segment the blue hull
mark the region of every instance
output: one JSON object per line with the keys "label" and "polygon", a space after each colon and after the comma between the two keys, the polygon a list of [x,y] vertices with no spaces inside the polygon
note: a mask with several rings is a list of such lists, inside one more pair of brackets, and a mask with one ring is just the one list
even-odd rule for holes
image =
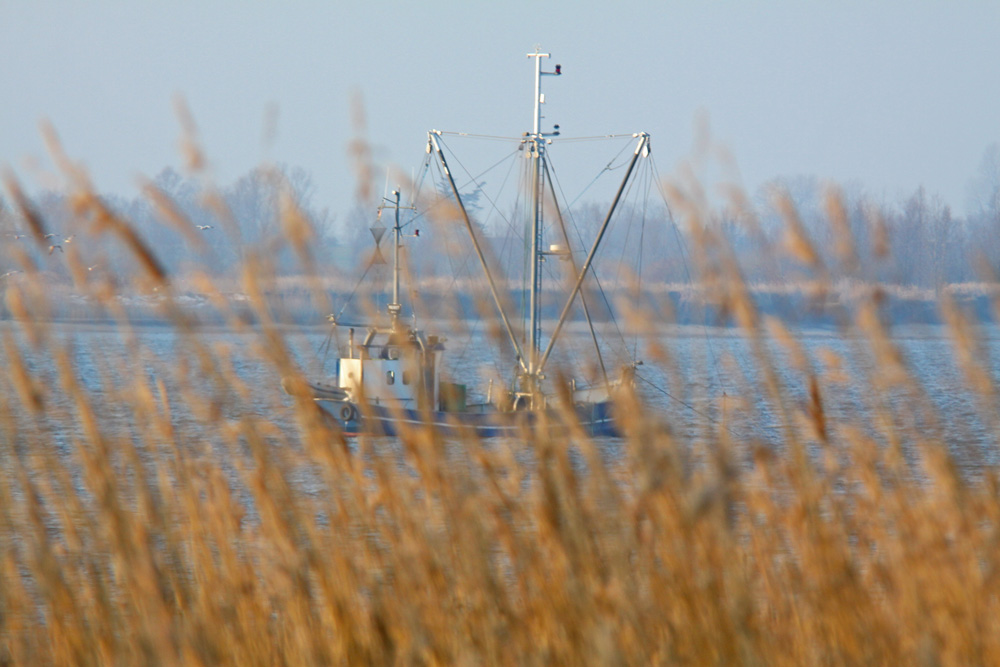
{"label": "blue hull", "polygon": [[[474,434],[479,437],[516,437],[527,429],[532,429],[543,415],[532,411],[501,412],[497,411],[471,412],[427,412],[409,409],[399,409],[376,405],[369,405],[362,411],[352,404],[334,401],[316,400],[317,405],[348,435],[367,434],[393,436],[403,429],[432,427],[447,437]],[[619,437],[621,433],[613,416],[611,402],[600,402],[577,408],[577,417],[583,430],[591,436],[602,437]],[[554,429],[563,429],[561,415],[552,410],[545,422],[552,424]]]}

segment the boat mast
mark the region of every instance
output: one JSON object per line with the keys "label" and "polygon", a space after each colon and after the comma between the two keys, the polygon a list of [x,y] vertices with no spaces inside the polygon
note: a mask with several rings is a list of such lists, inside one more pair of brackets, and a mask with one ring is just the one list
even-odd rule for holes
{"label": "boat mast", "polygon": [[392,301],[387,307],[391,320],[391,329],[394,333],[399,330],[399,317],[402,307],[400,300],[400,256],[402,245],[402,229],[400,223],[400,210],[403,208],[415,210],[414,206],[406,207],[400,207],[400,191],[395,189],[392,193],[394,200],[383,199],[392,203],[395,210],[393,233],[393,288]]}
{"label": "boat mast", "polygon": [[545,157],[546,135],[541,132],[541,106],[544,102],[544,95],[541,90],[541,76],[561,76],[561,66],[557,64],[554,72],[542,71],[541,64],[542,58],[552,57],[547,53],[542,53],[537,46],[536,51],[526,56],[535,59],[534,101],[532,133],[526,138],[529,150],[528,156],[532,161],[531,177],[532,187],[531,221],[530,280],[531,286],[529,298],[530,340],[525,387],[520,388],[532,396],[532,402],[540,387],[541,375],[540,355],[541,329],[541,295],[542,263],[544,259],[542,232],[542,207],[543,203],[542,190]]}

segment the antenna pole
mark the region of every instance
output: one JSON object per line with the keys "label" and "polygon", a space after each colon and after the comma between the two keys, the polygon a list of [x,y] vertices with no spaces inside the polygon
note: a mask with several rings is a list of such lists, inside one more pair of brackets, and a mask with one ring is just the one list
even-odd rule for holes
{"label": "antenna pole", "polygon": [[531,394],[533,403],[538,392],[541,379],[540,353],[541,349],[541,313],[542,269],[541,264],[544,259],[542,234],[543,230],[542,217],[543,195],[543,172],[545,168],[545,136],[541,131],[541,106],[544,102],[544,96],[541,90],[541,76],[546,75],[561,75],[561,66],[557,65],[555,72],[543,72],[541,68],[541,59],[551,57],[549,53],[542,53],[537,46],[535,52],[526,56],[535,59],[533,129],[527,140],[532,167],[531,179],[532,185],[530,273],[531,290],[529,297],[530,343],[526,377],[526,385],[521,390]]}
{"label": "antenna pole", "polygon": [[[387,306],[391,321],[391,330],[395,332],[399,327],[399,318],[402,308],[400,300],[401,265],[400,258],[402,247],[402,228],[400,222],[400,209],[416,210],[413,206],[401,207],[400,202],[401,194],[399,188],[392,191],[393,200],[383,197],[383,202],[390,203],[395,210],[393,231],[393,280],[392,301]],[[375,237],[377,247],[386,228],[376,228],[372,227],[372,232]],[[389,207],[384,203],[379,206],[379,219],[383,209]]]}
{"label": "antenna pole", "polygon": [[400,281],[400,270],[399,261],[401,242],[400,213],[400,191],[395,189],[392,193],[394,197],[394,207],[395,211],[393,232],[394,240],[393,269],[393,298],[392,303],[388,306],[392,319],[392,329],[396,331],[401,306],[399,297]]}
{"label": "antenna pole", "polygon": [[543,97],[541,91],[541,59],[552,57],[547,53],[542,53],[536,48],[536,52],[527,54],[529,58],[535,58],[534,108],[534,117],[532,134],[537,137],[540,131],[541,109],[541,105],[543,102]]}

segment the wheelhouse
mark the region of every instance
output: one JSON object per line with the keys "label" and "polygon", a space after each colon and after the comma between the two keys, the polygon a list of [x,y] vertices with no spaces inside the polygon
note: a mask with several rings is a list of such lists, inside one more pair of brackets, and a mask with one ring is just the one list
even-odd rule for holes
{"label": "wheelhouse", "polygon": [[411,409],[423,409],[439,404],[439,352],[445,348],[437,336],[425,337],[420,330],[383,330],[368,328],[364,341],[356,345],[352,328],[347,348],[341,351],[338,373],[338,384],[347,390],[352,400],[359,402],[362,398],[376,404],[389,404]]}

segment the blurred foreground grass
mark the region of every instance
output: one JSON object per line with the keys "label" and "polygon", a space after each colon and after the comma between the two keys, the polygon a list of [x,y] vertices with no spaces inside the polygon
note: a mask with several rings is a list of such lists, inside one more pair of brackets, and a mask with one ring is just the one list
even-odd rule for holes
{"label": "blurred foreground grass", "polygon": [[[99,358],[97,377],[83,377],[72,344],[49,323],[46,289],[30,253],[16,256],[25,275],[4,285],[4,300],[16,321],[0,329],[5,370],[0,376],[0,664],[656,664],[1000,664],[1000,506],[996,470],[985,465],[960,471],[937,426],[943,418],[910,372],[880,315],[880,287],[869,285],[855,307],[838,314],[842,332],[872,361],[862,391],[875,419],[832,423],[824,411],[825,396],[845,389],[844,358],[810,360],[783,323],[759,316],[737,266],[700,208],[678,188],[673,203],[688,224],[706,297],[734,318],[751,343],[761,384],[742,388],[697,435],[679,433],[626,390],[616,406],[627,433],[614,456],[576,429],[567,410],[565,428],[498,442],[444,441],[429,429],[407,429],[397,440],[345,439],[322,419],[308,399],[281,396],[279,387],[248,387],[233,370],[231,348],[207,340],[189,320],[155,254],[122,218],[106,208],[78,173],[67,165],[80,239],[64,252],[75,286],[118,320],[125,345],[121,354]],[[176,364],[153,364],[120,307],[121,285],[85,267],[77,247],[104,234],[132,252],[138,270],[129,290],[158,294],[157,307],[177,332]],[[247,254],[240,281],[259,322],[251,329],[233,313],[207,276],[191,279],[237,330],[252,334],[254,354],[279,377],[301,377],[264,294],[272,277],[266,248]],[[996,388],[975,329],[943,291],[941,301],[956,356],[994,441],[997,433]],[[789,208],[786,251],[808,272],[819,295],[828,288],[836,267],[823,266]],[[310,251],[310,226],[289,198],[281,207],[280,227],[323,300]],[[724,415],[761,410],[779,414],[781,440],[765,443],[734,437]],[[10,175],[6,186],[28,230],[44,248],[46,228]],[[806,399],[787,392],[770,351],[774,342],[787,350],[787,363],[809,389]],[[829,216],[845,271],[858,262],[831,193]],[[644,357],[671,367],[671,353],[650,337]],[[250,395],[271,392],[270,408],[251,407]],[[167,221],[187,234],[189,223],[174,211]],[[651,315],[637,308],[631,314],[636,326]]]}

